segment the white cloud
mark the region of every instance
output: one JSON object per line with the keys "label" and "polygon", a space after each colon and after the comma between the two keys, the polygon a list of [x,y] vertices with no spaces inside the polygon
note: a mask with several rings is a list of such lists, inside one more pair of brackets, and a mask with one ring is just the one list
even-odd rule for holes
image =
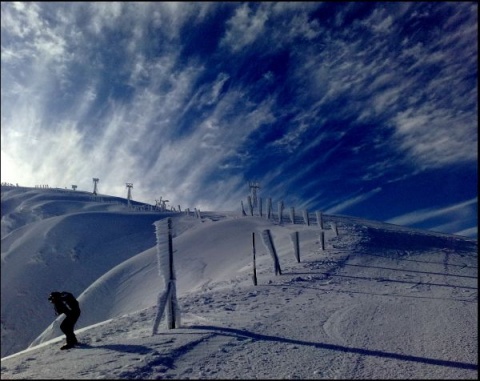
{"label": "white cloud", "polygon": [[95,34],[99,34],[103,33],[105,28],[110,28],[117,27],[117,21],[121,15],[125,4],[121,2],[93,2],[89,4],[89,6],[91,11],[90,15],[89,29]]}
{"label": "white cloud", "polygon": [[22,39],[28,37],[33,37],[41,32],[44,27],[44,23],[39,15],[40,7],[38,4],[29,2],[30,3],[12,2],[10,7],[9,5],[2,6],[1,19],[1,28],[5,31],[14,36]]}
{"label": "white cloud", "polygon": [[454,234],[467,237],[473,237],[478,236],[478,227],[474,227],[470,228],[464,229],[454,233]]}
{"label": "white cloud", "polygon": [[[330,112],[330,102],[335,102],[339,99],[349,99],[340,107],[336,106],[337,115],[354,116],[359,123],[367,123],[377,130],[394,127],[394,139],[382,142],[390,149],[395,149],[408,160],[410,164],[421,169],[436,168],[451,164],[477,160],[477,116],[475,110],[476,88],[465,79],[474,74],[467,71],[473,65],[463,65],[460,56],[472,60],[472,53],[467,47],[461,48],[471,37],[469,32],[463,33],[459,31],[470,29],[468,22],[465,28],[459,27],[446,37],[412,45],[407,41],[399,54],[388,46],[390,39],[373,38],[367,42],[359,37],[347,43],[330,31],[322,33],[323,49],[312,49],[296,50],[294,57],[295,78],[299,95],[311,102],[316,101],[310,112]],[[393,28],[396,15],[377,9],[364,23],[375,26],[382,20],[393,18],[388,24]],[[346,30],[348,37],[353,32]],[[450,40],[455,36],[455,42]]]}
{"label": "white cloud", "polygon": [[334,214],[342,211],[357,204],[362,202],[371,197],[382,190],[382,189],[383,188],[379,187],[368,192],[342,202],[338,204],[333,207],[327,208],[329,209],[325,211],[325,213]]}
{"label": "white cloud", "polygon": [[361,22],[361,24],[366,26],[376,33],[386,34],[391,32],[391,27],[394,21],[392,15],[389,15],[387,9],[376,8],[369,17]]}
{"label": "white cloud", "polygon": [[457,114],[454,110],[438,108],[431,104],[427,104],[422,107],[415,109],[411,108],[397,114],[393,120],[396,128],[395,134],[400,142],[399,148],[408,153],[412,159],[419,167],[426,168],[431,167],[435,168],[445,165],[467,161],[476,161],[478,156],[477,149],[477,124],[474,116],[467,114]]}
{"label": "white cloud", "polygon": [[477,197],[461,203],[442,208],[436,209],[429,208],[419,210],[389,219],[387,222],[400,225],[411,225],[417,223],[423,222],[428,220],[450,214],[458,214],[471,213],[471,208],[478,203]]}
{"label": "white cloud", "polygon": [[297,126],[295,126],[288,132],[280,138],[272,142],[271,145],[273,148],[278,147],[282,148],[289,154],[294,153],[303,142],[302,137],[304,133],[309,127],[305,124],[300,124]]}
{"label": "white cloud", "polygon": [[265,22],[268,18],[268,12],[263,7],[259,7],[255,13],[251,8],[249,3],[246,3],[237,9],[234,16],[229,20],[227,22],[228,29],[221,43],[222,44],[230,48],[233,52],[237,52],[251,44],[263,34]]}
{"label": "white cloud", "polygon": [[[442,95],[451,83],[460,95],[466,85],[454,75],[462,68],[454,65],[444,72],[449,75],[433,78],[423,90],[415,86],[420,78],[412,74],[412,69],[441,64],[452,50],[450,46],[472,38],[472,26],[457,29],[439,44],[446,50],[429,57],[432,47],[419,45],[399,57],[412,60],[412,66],[403,67],[389,51],[385,38],[366,42],[344,31],[340,34],[325,30],[307,13],[322,3],[284,3],[236,4],[234,15],[228,22],[222,44],[236,53],[258,43],[270,53],[288,47],[291,53],[287,85],[298,90],[294,98],[304,103],[288,105],[279,111],[275,108],[275,93],[254,104],[248,88],[243,89],[232,73],[223,68],[214,80],[197,87],[209,67],[206,61],[189,62],[180,57],[180,32],[186,23],[201,23],[218,6],[213,3],[77,3],[50,6],[49,22],[42,17],[42,3],[2,4],[2,158],[16,158],[7,162],[19,172],[30,173],[34,185],[44,177],[60,182],[67,181],[82,184],[78,178],[85,178],[85,188],[90,189],[92,175],[101,177],[101,186],[124,193],[124,181],[134,181],[136,197],[151,198],[152,189],[167,192],[175,187],[187,203],[207,198],[202,195],[194,196],[205,183],[204,175],[233,169],[252,159],[256,153],[240,149],[251,133],[276,120],[282,115],[294,115],[289,132],[272,145],[293,153],[300,148],[306,152],[331,136],[321,128],[331,109],[330,103],[345,97],[349,102],[335,108],[336,116],[357,115],[361,122],[384,116],[396,131],[399,152],[421,166],[436,166],[466,160],[476,160],[477,122],[470,112],[461,113],[458,104],[477,97],[471,89],[462,96],[448,98]],[[114,31],[119,43],[109,46],[119,59],[114,70],[124,75],[120,81],[123,87],[117,95],[102,44],[107,34]],[[396,15],[383,12],[377,27],[385,31],[395,26]],[[273,85],[282,80],[281,76],[268,70],[264,77]],[[61,175],[42,167],[57,162],[62,163]],[[265,175],[267,181],[281,175],[282,166]],[[319,161],[334,153],[338,145],[332,144]],[[318,133],[305,142],[304,134],[311,131],[318,127]],[[149,45],[151,28],[155,28],[155,48]],[[388,163],[380,162],[376,168],[379,173],[388,169]],[[308,172],[308,167],[302,167],[295,179]],[[228,184],[237,184],[242,175],[237,175]],[[346,132],[341,132],[335,138],[339,143]],[[221,199],[226,196],[219,190],[215,196]],[[376,142],[376,148],[389,142]],[[347,208],[347,201],[336,209]],[[373,179],[372,175],[364,175],[363,179]],[[64,145],[63,140],[77,143]]]}

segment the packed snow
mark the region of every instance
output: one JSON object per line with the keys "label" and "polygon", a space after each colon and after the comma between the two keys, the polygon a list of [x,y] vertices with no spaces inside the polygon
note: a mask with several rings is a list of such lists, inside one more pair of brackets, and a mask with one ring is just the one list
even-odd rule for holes
{"label": "packed snow", "polygon": [[[269,219],[256,213],[244,217],[240,211],[191,213],[159,211],[124,199],[78,191],[2,186],[1,347],[1,379],[396,379],[478,379],[478,241],[469,238],[409,228],[347,216],[323,215],[323,230],[317,223],[317,214],[310,210],[308,226],[299,212],[293,224],[286,211],[280,224],[277,212]],[[154,223],[169,216],[173,222],[173,250],[177,297],[181,313],[181,327],[168,329],[163,318],[157,334],[152,334],[159,294],[164,290],[165,282],[159,274]],[[59,328],[62,316],[56,318],[47,297],[51,291],[70,291],[78,298],[82,312],[75,331],[81,346],[61,352],[64,337]],[[262,239],[264,230],[270,230],[281,268],[281,275],[276,275],[273,259]],[[295,256],[292,235],[299,232],[300,262]],[[257,286],[253,281],[253,232],[255,237]]]}

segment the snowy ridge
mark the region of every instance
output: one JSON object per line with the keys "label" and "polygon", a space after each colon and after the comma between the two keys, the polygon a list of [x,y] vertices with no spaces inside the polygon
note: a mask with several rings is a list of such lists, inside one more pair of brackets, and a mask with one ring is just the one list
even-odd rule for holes
{"label": "snowy ridge", "polygon": [[[323,215],[325,228],[334,222],[338,228],[338,237],[332,229],[325,229],[325,250],[320,249],[318,226],[271,221],[263,217],[241,217],[239,213],[202,212],[202,220],[178,213],[133,212],[124,205],[85,201],[47,199],[53,192],[2,187],[2,233],[4,218],[10,231],[2,237],[2,378],[126,378],[130,379],[177,378],[300,378],[315,379],[348,378],[366,379],[391,378],[443,378],[476,379],[478,375],[478,241],[458,236],[429,232],[345,216]],[[173,241],[178,300],[182,315],[182,327],[170,331],[161,322],[158,335],[151,334],[156,312],[156,300],[164,285],[158,273],[154,222],[169,216],[175,220],[176,230]],[[68,351],[58,351],[62,335],[46,297],[51,290],[70,290],[79,298],[82,312],[75,332],[84,346]],[[271,231],[283,274],[275,276],[271,255],[257,242],[257,266],[258,286],[253,286],[251,232],[261,233],[265,228]],[[298,264],[293,252],[291,233],[299,231],[301,260]],[[49,207],[49,217],[44,217],[45,205]]]}

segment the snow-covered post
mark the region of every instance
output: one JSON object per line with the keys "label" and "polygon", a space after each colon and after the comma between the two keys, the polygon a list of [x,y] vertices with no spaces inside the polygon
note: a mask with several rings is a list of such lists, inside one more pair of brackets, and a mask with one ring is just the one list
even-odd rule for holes
{"label": "snow-covered post", "polygon": [[322,212],[318,211],[316,211],[317,223],[320,229],[323,229],[323,223],[322,216]]}
{"label": "snow-covered post", "polygon": [[331,228],[334,232],[336,237],[338,237],[338,229],[336,223],[332,222],[330,224]]}
{"label": "snow-covered post", "polygon": [[283,211],[284,205],[283,201],[279,201],[278,204],[278,216],[279,224],[282,224],[283,220]]}
{"label": "snow-covered post", "polygon": [[325,241],[324,239],[325,235],[323,230],[322,229],[319,233],[319,237],[320,245],[322,251],[325,250]]}
{"label": "snow-covered post", "polygon": [[291,234],[291,238],[294,250],[294,253],[298,263],[300,263],[300,256],[299,237],[299,232],[297,231],[292,233]]}
{"label": "snow-covered post", "polygon": [[241,201],[242,215],[242,216],[246,216],[246,213],[244,208],[243,201]]}
{"label": "snow-covered post", "polygon": [[267,214],[266,216],[269,221],[271,219],[272,207],[272,200],[273,199],[269,198],[267,200]]}
{"label": "snow-covered post", "polygon": [[251,196],[248,196],[248,204],[250,212],[250,215],[253,216],[253,205]]}
{"label": "snow-covered post", "polygon": [[179,204],[178,207],[178,211],[181,212],[181,208]]}
{"label": "snow-covered post", "polygon": [[201,217],[200,210],[196,208],[194,208],[195,210],[195,217],[199,219],[201,219]]}
{"label": "snow-covered post", "polygon": [[273,241],[270,230],[266,229],[267,230],[263,230],[262,235],[263,241],[265,246],[270,253],[273,259],[274,263],[275,276],[276,275],[282,275],[279,261],[275,247]]}
{"label": "snow-covered post", "polygon": [[292,224],[295,224],[295,212],[294,207],[291,207],[290,210],[290,219]]}
{"label": "snow-covered post", "polygon": [[256,264],[256,257],[255,238],[255,234],[256,233],[252,232],[252,236],[253,254],[253,283],[255,287],[257,284]]}
{"label": "snow-covered post", "polygon": [[259,198],[259,206],[258,204],[259,210],[259,216],[261,217],[263,216],[262,211],[262,198]]}
{"label": "snow-covered post", "polygon": [[176,281],[173,262],[172,226],[171,218],[166,219],[157,221],[153,223],[156,229],[157,247],[157,259],[159,274],[163,279],[165,286],[164,291],[159,294],[157,304],[157,312],[154,323],[152,334],[157,334],[159,324],[162,319],[166,307],[167,326],[169,330],[180,326],[180,311],[177,300],[176,293]]}
{"label": "snow-covered post", "polygon": [[303,211],[303,218],[306,225],[309,226],[309,220],[308,211],[309,210],[305,209]]}

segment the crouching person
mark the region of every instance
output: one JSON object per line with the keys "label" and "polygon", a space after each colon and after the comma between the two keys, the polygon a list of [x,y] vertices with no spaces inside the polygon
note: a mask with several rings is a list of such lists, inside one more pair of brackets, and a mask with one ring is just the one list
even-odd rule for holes
{"label": "crouching person", "polygon": [[49,296],[48,300],[53,304],[56,315],[66,314],[66,317],[61,324],[60,328],[66,337],[66,344],[61,347],[61,350],[73,348],[78,342],[74,332],[74,327],[80,315],[79,303],[71,293],[67,292],[52,292]]}

